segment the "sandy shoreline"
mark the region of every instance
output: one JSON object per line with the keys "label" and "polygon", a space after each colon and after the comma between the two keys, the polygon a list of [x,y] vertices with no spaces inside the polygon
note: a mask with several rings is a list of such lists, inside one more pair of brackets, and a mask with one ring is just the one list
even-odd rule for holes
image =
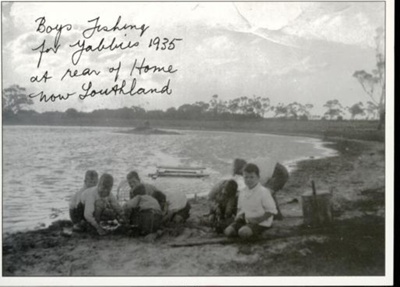
{"label": "sandy shoreline", "polygon": [[[192,199],[191,218],[184,227],[177,228],[171,227],[165,228],[157,237],[133,238],[117,234],[100,237],[87,234],[74,234],[70,237],[62,236],[62,229],[70,222],[60,221],[45,229],[40,230],[7,234],[3,238],[3,276],[97,276],[101,275],[116,276],[120,275],[133,276],[161,275],[198,276],[222,275],[243,276],[250,275],[254,276],[273,275],[279,276],[330,275],[384,275],[385,271],[384,225],[385,213],[385,176],[384,143],[343,140],[330,140],[329,147],[336,149],[339,154],[333,157],[307,160],[299,162],[288,183],[283,190],[277,194],[284,220],[275,222],[274,228],[261,241],[248,244],[237,242],[226,244],[210,244],[176,248],[170,247],[171,243],[189,242],[200,239],[214,239],[219,237],[202,224],[202,215],[208,211],[207,204],[204,198]],[[335,221],[333,227],[316,230],[304,230],[300,201],[301,194],[310,189],[310,179],[315,181],[318,190],[329,190],[333,192],[334,213]]]}

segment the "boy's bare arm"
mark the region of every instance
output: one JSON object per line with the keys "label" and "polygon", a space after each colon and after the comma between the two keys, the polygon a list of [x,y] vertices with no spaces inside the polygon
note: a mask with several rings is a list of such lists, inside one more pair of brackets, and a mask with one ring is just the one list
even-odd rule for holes
{"label": "boy's bare arm", "polygon": [[140,196],[137,196],[125,203],[123,210],[124,210],[124,215],[126,220],[126,222],[130,223],[129,222],[132,212],[134,209],[139,207],[139,202]]}
{"label": "boy's bare arm", "polygon": [[85,219],[95,228],[97,232],[101,235],[105,234],[105,232],[103,228],[98,224],[94,216],[95,206],[95,202],[91,200],[87,200],[85,203],[85,207],[84,214]]}
{"label": "boy's bare arm", "polygon": [[236,215],[235,217],[235,221],[239,220],[240,219],[244,219],[245,217],[245,213],[243,211],[239,210]]}

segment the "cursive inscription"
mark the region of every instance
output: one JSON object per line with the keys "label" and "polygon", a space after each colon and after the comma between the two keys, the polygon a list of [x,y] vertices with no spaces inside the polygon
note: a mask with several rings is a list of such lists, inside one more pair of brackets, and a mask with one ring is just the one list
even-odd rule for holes
{"label": "cursive inscription", "polygon": [[[42,84],[41,91],[29,94],[30,98],[37,99],[41,102],[48,103],[59,101],[65,101],[75,96],[82,100],[99,96],[107,96],[112,95],[116,96],[155,95],[171,95],[174,77],[178,70],[173,63],[161,64],[148,58],[156,52],[158,61],[164,58],[160,54],[166,53],[165,59],[169,59],[171,53],[179,48],[183,38],[160,35],[146,37],[151,27],[144,23],[137,24],[127,21],[120,16],[111,21],[102,15],[87,20],[86,24],[52,23],[44,15],[35,20],[35,32],[43,37],[37,46],[32,47],[32,51],[39,53],[36,68],[45,66],[46,72],[32,74],[30,82],[37,85]],[[57,81],[68,81],[68,91],[57,91],[57,93],[49,93],[45,91],[47,85],[51,84],[53,90],[58,89]],[[159,80],[148,81],[155,74],[163,74],[168,77],[163,84],[158,84]],[[105,60],[108,56],[117,57],[115,61]],[[63,50],[63,56],[57,55]],[[134,51],[136,57],[131,57]],[[64,64],[66,59],[69,65]]]}

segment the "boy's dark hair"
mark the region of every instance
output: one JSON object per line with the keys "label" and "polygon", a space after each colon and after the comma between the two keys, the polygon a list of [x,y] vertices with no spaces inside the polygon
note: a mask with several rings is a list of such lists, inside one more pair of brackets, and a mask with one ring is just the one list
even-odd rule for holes
{"label": "boy's dark hair", "polygon": [[130,195],[132,197],[130,198],[134,198],[137,195],[144,195],[146,194],[146,190],[144,185],[142,184],[139,185],[133,189],[133,190]]}
{"label": "boy's dark hair", "polygon": [[104,173],[100,178],[99,182],[101,182],[101,183],[104,187],[109,188],[111,189],[113,185],[113,176],[107,173]]}
{"label": "boy's dark hair", "polygon": [[225,185],[226,196],[228,197],[232,197],[236,196],[237,191],[238,187],[238,185],[235,180],[228,180]]}
{"label": "boy's dark hair", "polygon": [[134,178],[140,181],[140,179],[138,173],[136,171],[133,171],[129,172],[126,178],[128,179],[126,180],[132,179],[130,178]]}
{"label": "boy's dark hair", "polygon": [[98,178],[98,173],[94,170],[87,170],[85,174],[85,179],[88,178],[92,178],[90,179],[94,178]]}
{"label": "boy's dark hair", "polygon": [[236,158],[233,163],[233,175],[243,175],[243,169],[245,166],[247,162],[243,159],[239,158]]}
{"label": "boy's dark hair", "polygon": [[247,173],[255,173],[259,178],[259,170],[258,166],[252,163],[247,163],[249,164],[245,164],[247,165],[245,166],[243,171]]}

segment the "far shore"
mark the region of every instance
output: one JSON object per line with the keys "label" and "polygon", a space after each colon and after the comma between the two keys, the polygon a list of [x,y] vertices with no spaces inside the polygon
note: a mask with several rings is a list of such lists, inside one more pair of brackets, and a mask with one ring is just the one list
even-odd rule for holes
{"label": "far shore", "polygon": [[338,137],[342,138],[384,142],[385,138],[384,130],[377,131],[378,121],[354,120],[333,121],[329,120],[307,120],[309,121],[280,119],[271,118],[269,119],[250,119],[241,121],[233,120],[201,120],[197,121],[193,120],[150,120],[146,119],[124,120],[119,120],[91,122],[81,122],[70,119],[59,122],[54,122],[53,126],[45,122],[25,122],[10,124],[3,124],[3,126],[50,126],[55,127],[59,126],[72,127],[96,127],[119,128],[134,128],[141,127],[146,120],[150,123],[152,128],[163,130],[177,130],[182,131],[186,130],[197,131],[210,131],[256,133],[317,138],[321,139]]}

